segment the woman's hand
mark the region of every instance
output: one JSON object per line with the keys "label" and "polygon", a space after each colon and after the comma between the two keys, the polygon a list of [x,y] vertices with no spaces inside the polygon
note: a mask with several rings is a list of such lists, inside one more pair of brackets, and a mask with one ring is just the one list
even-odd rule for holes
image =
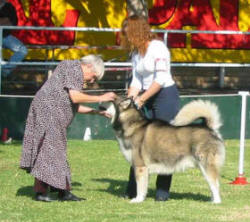
{"label": "woman's hand", "polygon": [[146,101],[160,91],[161,87],[161,85],[155,82],[153,82],[149,88],[150,89],[147,89],[144,93],[139,96],[135,98],[135,103],[137,104],[138,108],[140,108],[144,105]]}
{"label": "woman's hand", "polygon": [[105,117],[110,118],[112,117],[110,114],[105,111],[99,111],[99,115],[101,115]]}
{"label": "woman's hand", "polygon": [[142,96],[138,97],[135,99],[135,103],[139,109],[145,104],[145,101],[140,97]]}
{"label": "woman's hand", "polygon": [[112,116],[105,111],[102,111],[93,109],[91,112],[91,114],[97,114],[108,118],[112,118],[110,117]]}

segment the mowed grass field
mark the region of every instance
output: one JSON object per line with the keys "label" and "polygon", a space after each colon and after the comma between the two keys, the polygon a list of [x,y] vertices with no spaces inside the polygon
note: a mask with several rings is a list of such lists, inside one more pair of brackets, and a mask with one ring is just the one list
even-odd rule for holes
{"label": "mowed grass field", "polygon": [[[68,143],[68,158],[72,174],[73,193],[88,200],[80,202],[59,202],[47,203],[34,201],[33,182],[33,177],[18,168],[21,150],[21,142],[14,142],[9,145],[0,144],[0,221],[17,222],[25,221],[36,222],[46,222],[50,221],[57,222],[69,221],[76,222],[80,221],[99,222],[117,222],[121,221],[136,222],[162,222],[171,221],[176,222],[180,221],[201,222],[233,221],[250,222],[250,185],[229,185],[238,175],[239,140],[226,140],[226,161],[221,173],[221,188],[222,204],[218,205],[210,203],[210,192],[206,182],[198,169],[191,169],[174,175],[171,190],[171,199],[166,202],[154,202],[156,175],[150,176],[150,183],[149,192],[147,198],[143,203],[137,204],[130,204],[128,200],[123,198],[129,171],[129,166],[118,149],[117,141],[99,140],[90,141],[86,142],[78,140],[70,140]],[[250,141],[246,141],[245,160],[244,169],[245,175],[250,183]]]}

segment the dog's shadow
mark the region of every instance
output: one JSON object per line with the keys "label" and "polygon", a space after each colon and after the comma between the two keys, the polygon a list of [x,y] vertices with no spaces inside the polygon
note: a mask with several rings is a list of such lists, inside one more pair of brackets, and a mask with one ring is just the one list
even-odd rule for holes
{"label": "dog's shadow", "polygon": [[116,196],[123,196],[125,195],[125,191],[127,183],[127,181],[120,180],[116,180],[108,178],[100,178],[96,179],[92,179],[93,181],[103,183],[108,183],[108,188],[106,189],[97,189],[98,191],[105,192],[109,193]]}
{"label": "dog's shadow", "polygon": [[[98,191],[105,192],[109,193],[116,196],[123,197],[125,196],[125,192],[127,184],[127,181],[121,180],[116,180],[108,178],[103,178],[99,179],[92,179],[93,181],[103,183],[109,183],[109,185],[107,189],[98,189]],[[210,197],[201,194],[193,193],[181,193],[171,192],[170,190],[170,199],[179,200],[183,199],[201,201],[206,202],[210,201]],[[147,198],[155,198],[156,190],[154,189],[148,188]]]}
{"label": "dog's shadow", "polygon": [[[25,186],[20,188],[19,188],[16,193],[16,196],[22,196],[33,197],[34,195],[34,187],[32,186]],[[81,183],[77,182],[72,182],[72,189],[75,190],[79,190],[82,185]]]}

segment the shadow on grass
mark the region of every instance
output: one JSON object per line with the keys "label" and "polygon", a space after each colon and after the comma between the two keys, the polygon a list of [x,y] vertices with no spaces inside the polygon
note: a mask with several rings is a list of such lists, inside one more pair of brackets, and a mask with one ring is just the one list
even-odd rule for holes
{"label": "shadow on grass", "polygon": [[228,181],[228,183],[233,182],[235,178],[234,178],[227,176],[223,175],[220,177]]}
{"label": "shadow on grass", "polygon": [[[94,181],[102,183],[109,183],[109,187],[106,189],[98,189],[98,191],[106,192],[116,196],[125,196],[125,192],[127,185],[127,181],[121,180],[116,180],[108,178],[104,178],[100,179],[91,179]],[[210,198],[211,197],[200,194],[194,193],[181,193],[171,192],[170,190],[170,199],[177,200],[185,199],[187,200],[191,200],[202,201],[206,202],[210,201]],[[154,189],[149,189],[148,191],[147,198],[155,198],[156,190]]]}
{"label": "shadow on grass", "polygon": [[190,193],[182,193],[170,192],[170,199],[181,200],[181,199],[192,200],[199,201],[208,202],[210,201],[210,197],[208,196],[202,195],[204,194]]}
{"label": "shadow on grass", "polygon": [[106,192],[111,194],[113,195],[120,196],[124,196],[126,187],[127,185],[127,181],[118,180],[114,180],[109,178],[103,178],[99,179],[91,179],[94,181],[102,183],[109,183],[109,185],[108,189],[98,189],[98,191]]}
{"label": "shadow on grass", "polygon": [[[34,187],[32,186],[24,186],[26,187],[22,187],[17,190],[16,195],[17,196],[22,196],[33,197],[34,195]],[[80,189],[77,187],[81,187],[82,185],[81,183],[77,182],[72,182],[72,189],[75,190]]]}
{"label": "shadow on grass", "polygon": [[16,196],[22,196],[33,197],[34,195],[34,193],[33,186],[24,186],[26,187],[22,187],[17,190]]}
{"label": "shadow on grass", "polygon": [[77,182],[72,182],[71,186],[72,184],[72,190],[81,190],[82,184],[83,183]]}

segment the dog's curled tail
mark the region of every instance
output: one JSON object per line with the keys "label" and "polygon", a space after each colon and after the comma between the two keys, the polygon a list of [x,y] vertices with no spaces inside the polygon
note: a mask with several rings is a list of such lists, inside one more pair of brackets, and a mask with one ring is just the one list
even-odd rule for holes
{"label": "dog's curled tail", "polygon": [[171,122],[172,125],[177,126],[183,126],[187,125],[200,118],[204,118],[208,127],[216,131],[219,129],[222,124],[219,111],[217,105],[207,100],[195,100],[191,102],[182,107],[182,108],[176,116]]}

